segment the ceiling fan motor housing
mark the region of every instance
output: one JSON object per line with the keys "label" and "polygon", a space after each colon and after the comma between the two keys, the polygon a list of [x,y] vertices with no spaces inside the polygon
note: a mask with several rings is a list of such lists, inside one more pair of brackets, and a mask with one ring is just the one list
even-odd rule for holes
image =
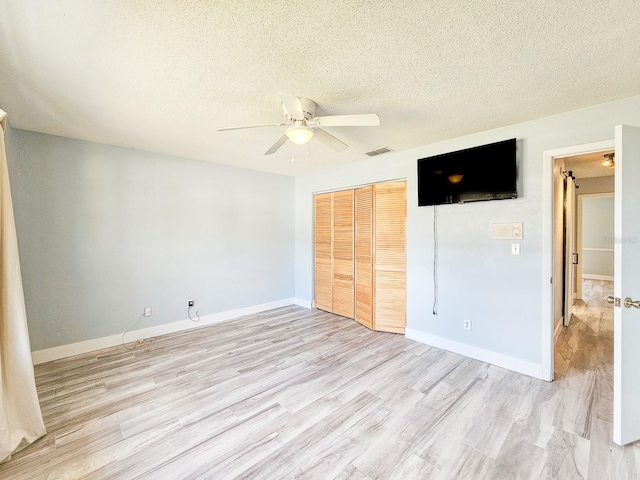
{"label": "ceiling fan motor housing", "polygon": [[302,121],[300,120],[310,121],[314,118],[316,106],[316,103],[312,100],[303,97],[299,97],[304,115],[304,118],[297,118],[289,113],[283,102],[282,106],[285,117],[293,121]]}

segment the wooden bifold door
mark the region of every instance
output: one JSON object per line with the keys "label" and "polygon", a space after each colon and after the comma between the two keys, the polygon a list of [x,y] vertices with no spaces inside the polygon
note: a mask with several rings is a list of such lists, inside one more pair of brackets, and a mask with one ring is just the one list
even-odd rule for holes
{"label": "wooden bifold door", "polygon": [[328,194],[316,195],[314,199],[315,207],[315,304],[317,308],[327,311],[333,311],[332,294],[332,283],[333,273],[332,269],[333,261],[333,253],[332,249],[333,243],[333,195],[329,192]]}
{"label": "wooden bifold door", "polygon": [[406,324],[406,182],[389,182],[353,189],[314,195],[315,223],[315,307],[352,319],[372,329],[400,333],[404,333]]}
{"label": "wooden bifold door", "polygon": [[355,252],[355,320],[369,328],[373,329],[373,196],[374,188],[372,184],[355,190]]}
{"label": "wooden bifold door", "polygon": [[333,193],[333,263],[332,294],[333,313],[350,318],[354,316],[354,190],[347,190]]}

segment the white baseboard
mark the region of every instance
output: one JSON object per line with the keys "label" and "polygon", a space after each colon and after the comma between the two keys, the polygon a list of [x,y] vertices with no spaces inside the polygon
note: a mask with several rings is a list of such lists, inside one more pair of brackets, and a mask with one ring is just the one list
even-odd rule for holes
{"label": "white baseboard", "polygon": [[[290,305],[300,305],[305,301],[294,298],[289,298],[280,300],[221,312],[200,317],[200,322],[194,322],[188,319],[145,328],[128,332],[125,338],[127,343],[142,339],[173,333],[227,321],[236,318]],[[40,364],[119,345],[122,343],[122,333],[32,352],[32,360],[34,365]]]}
{"label": "white baseboard", "polygon": [[536,378],[543,379],[543,370],[542,365],[526,361],[506,355],[437,336],[409,328],[405,330],[405,336],[410,339],[468,357],[488,363]]}
{"label": "white baseboard", "polygon": [[554,331],[554,344],[563,327],[564,323],[564,318],[563,316],[557,324]]}
{"label": "white baseboard", "polygon": [[295,305],[296,305],[309,309],[313,308],[313,303],[312,301],[303,299],[295,298],[294,301]]}
{"label": "white baseboard", "polygon": [[600,280],[608,281],[612,281],[615,280],[613,276],[606,275],[588,274],[583,274],[582,277],[583,279]]}

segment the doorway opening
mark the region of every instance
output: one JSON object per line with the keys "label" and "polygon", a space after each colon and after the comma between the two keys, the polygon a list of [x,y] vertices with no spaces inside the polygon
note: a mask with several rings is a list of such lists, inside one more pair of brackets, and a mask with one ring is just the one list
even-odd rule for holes
{"label": "doorway opening", "polygon": [[[557,207],[553,194],[555,159],[576,156],[594,152],[604,156],[608,151],[615,150],[614,185],[614,237],[610,239],[614,250],[614,267],[613,296],[600,295],[597,306],[603,313],[613,311],[613,345],[608,360],[599,355],[600,343],[591,349],[583,349],[575,358],[589,359],[587,371],[571,365],[561,380],[575,386],[587,386],[576,394],[585,401],[581,406],[562,404],[564,410],[588,412],[580,420],[601,430],[607,434],[612,431],[612,441],[618,445],[625,445],[640,440],[640,408],[636,400],[640,395],[640,377],[636,374],[640,360],[637,345],[640,341],[640,323],[638,319],[640,300],[633,300],[638,297],[637,288],[640,283],[640,224],[637,220],[637,207],[640,203],[640,164],[636,161],[640,156],[640,128],[626,125],[616,125],[614,140],[547,151],[543,152],[543,282],[542,300],[544,305],[542,329],[543,338],[542,379],[554,380],[554,354],[559,353],[554,341],[555,310],[556,306],[554,290],[565,287],[558,277],[553,276],[554,264],[554,211]],[[581,329],[572,329],[571,323],[564,331],[574,331],[572,346],[589,345],[580,341],[590,324]],[[610,397],[609,401],[600,402],[607,410],[597,412],[598,405],[594,402],[603,395]],[[593,247],[592,251],[604,253],[602,247]],[[607,361],[611,368],[601,368]]]}
{"label": "doorway opening", "polygon": [[554,283],[553,292],[554,316],[554,341],[563,327],[569,327],[575,307],[583,306],[583,280],[613,281],[613,218],[614,170],[615,166],[613,149],[566,156],[558,156],[554,158],[554,194],[553,223],[554,227],[553,278],[558,279]]}
{"label": "doorway opening", "polygon": [[[589,154],[602,155],[613,150],[615,146],[614,140],[605,141],[550,150],[543,152],[543,238],[543,264],[542,289],[542,303],[544,307],[542,314],[542,373],[541,378],[551,382],[554,378],[554,348],[556,335],[561,327],[563,318],[564,271],[565,260],[563,216],[564,212],[564,185],[563,170],[568,177],[568,171],[566,162],[572,158]],[[556,159],[565,159],[557,162]]]}
{"label": "doorway opening", "polygon": [[[610,379],[613,374],[613,307],[605,301],[613,292],[614,184],[614,153],[612,149],[553,158],[554,186],[553,278],[560,281],[553,282],[554,334],[553,338],[554,360],[554,374],[562,376],[573,374],[570,370],[588,371],[598,365],[600,373],[607,372]],[[612,407],[612,398],[607,395],[593,399],[594,408],[608,413]],[[609,381],[607,391],[612,388]]]}

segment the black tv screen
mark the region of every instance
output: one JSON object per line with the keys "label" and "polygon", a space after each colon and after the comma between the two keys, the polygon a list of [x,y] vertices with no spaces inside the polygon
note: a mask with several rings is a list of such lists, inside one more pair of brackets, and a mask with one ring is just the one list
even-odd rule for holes
{"label": "black tv screen", "polygon": [[418,160],[418,205],[422,206],[517,198],[516,179],[516,138],[509,140],[425,158]]}

